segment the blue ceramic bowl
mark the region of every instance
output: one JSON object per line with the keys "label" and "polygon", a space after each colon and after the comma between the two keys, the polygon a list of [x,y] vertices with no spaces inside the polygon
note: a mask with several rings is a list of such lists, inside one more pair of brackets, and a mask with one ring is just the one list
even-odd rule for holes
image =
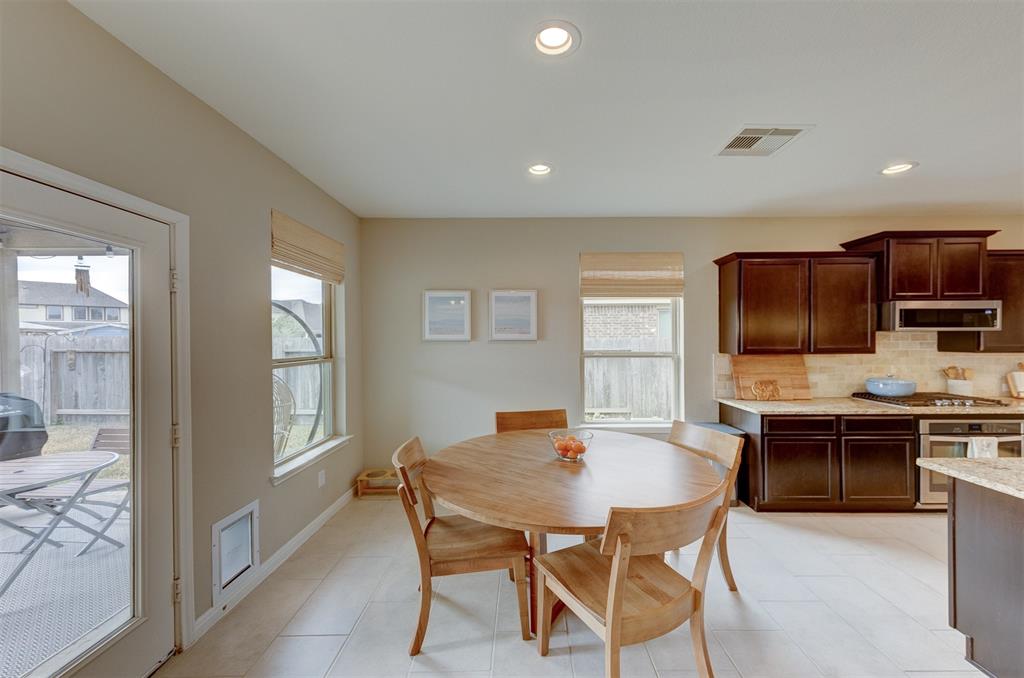
{"label": "blue ceramic bowl", "polygon": [[866,379],[865,383],[867,391],[872,394],[882,396],[894,396],[896,397],[914,395],[917,385],[914,381],[898,379],[891,376],[885,377],[878,377]]}

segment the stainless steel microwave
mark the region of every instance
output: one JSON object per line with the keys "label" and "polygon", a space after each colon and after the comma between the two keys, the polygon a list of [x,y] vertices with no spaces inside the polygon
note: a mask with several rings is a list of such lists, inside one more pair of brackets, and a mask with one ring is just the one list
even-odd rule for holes
{"label": "stainless steel microwave", "polygon": [[958,301],[930,300],[928,301],[900,301],[888,302],[882,305],[881,329],[888,331],[995,331],[1002,329],[1002,300],[980,300]]}

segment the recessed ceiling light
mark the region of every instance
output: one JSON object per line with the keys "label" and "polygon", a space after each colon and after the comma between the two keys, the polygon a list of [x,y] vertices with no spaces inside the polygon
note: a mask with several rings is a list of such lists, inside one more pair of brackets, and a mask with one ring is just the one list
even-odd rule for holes
{"label": "recessed ceiling light", "polygon": [[552,169],[549,165],[543,164],[535,164],[528,167],[528,171],[531,175],[540,176],[546,175],[551,173]]}
{"label": "recessed ceiling light", "polygon": [[919,162],[911,161],[909,162],[903,162],[890,165],[881,170],[881,174],[889,176],[904,173],[918,166]]}
{"label": "recessed ceiling light", "polygon": [[545,55],[554,56],[567,54],[578,48],[581,38],[579,30],[571,23],[559,20],[551,20],[540,23],[536,30],[534,41],[535,48]]}

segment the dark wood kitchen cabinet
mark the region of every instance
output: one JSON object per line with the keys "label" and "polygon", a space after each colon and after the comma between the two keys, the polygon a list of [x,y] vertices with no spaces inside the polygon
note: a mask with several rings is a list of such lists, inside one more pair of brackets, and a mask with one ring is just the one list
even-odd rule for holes
{"label": "dark wood kitchen cabinet", "polygon": [[837,439],[812,437],[766,437],[764,441],[763,458],[764,477],[763,504],[778,504],[797,503],[805,505],[838,503],[840,495],[840,478]]}
{"label": "dark wood kitchen cabinet", "polygon": [[740,475],[739,498],[758,511],[912,511],[916,502],[916,474],[917,442],[914,416],[901,415],[843,416],[819,415],[761,415],[728,405],[721,405],[720,421],[747,432],[748,442]]}
{"label": "dark wood kitchen cabinet", "polygon": [[716,260],[720,268],[720,350],[725,353],[738,354],[868,353],[874,352],[875,306],[875,262],[873,257],[840,253],[735,253]]}
{"label": "dark wood kitchen cabinet", "polygon": [[888,504],[893,508],[912,508],[915,503],[915,461],[917,454],[915,437],[894,438],[858,436],[842,438],[842,484],[841,493],[844,503]]}
{"label": "dark wood kitchen cabinet", "polygon": [[1002,301],[1002,329],[998,331],[974,332],[940,332],[938,336],[938,349],[942,351],[1002,353],[1024,353],[1024,250],[994,250],[988,252],[987,260],[988,276],[988,297]]}
{"label": "dark wood kitchen cabinet", "polygon": [[810,353],[852,353],[875,352],[875,263],[872,257],[829,257],[810,259],[810,288],[811,292],[810,311]]}
{"label": "dark wood kitchen cabinet", "polygon": [[844,250],[880,254],[882,258],[879,280],[882,301],[934,300],[938,299],[953,300],[977,299],[986,298],[987,238],[999,231],[889,231],[875,234],[841,244]]}

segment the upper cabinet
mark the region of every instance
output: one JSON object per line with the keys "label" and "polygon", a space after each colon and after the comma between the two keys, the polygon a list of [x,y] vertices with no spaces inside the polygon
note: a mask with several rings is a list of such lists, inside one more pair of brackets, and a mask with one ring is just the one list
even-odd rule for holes
{"label": "upper cabinet", "polygon": [[998,353],[1024,353],[1024,250],[994,250],[987,253],[988,288],[987,293],[991,298],[1002,300],[1002,329],[998,331],[972,332],[940,332],[938,339],[938,348],[942,351],[968,351]]}
{"label": "upper cabinet", "polygon": [[874,351],[875,292],[875,263],[873,257],[840,253],[735,253],[716,260],[720,268],[720,351],[737,354],[866,353]]}
{"label": "upper cabinet", "polygon": [[842,247],[849,251],[879,254],[882,258],[879,285],[882,301],[934,300],[938,299],[953,300],[982,299],[987,297],[987,238],[999,231],[887,231],[844,243]]}

